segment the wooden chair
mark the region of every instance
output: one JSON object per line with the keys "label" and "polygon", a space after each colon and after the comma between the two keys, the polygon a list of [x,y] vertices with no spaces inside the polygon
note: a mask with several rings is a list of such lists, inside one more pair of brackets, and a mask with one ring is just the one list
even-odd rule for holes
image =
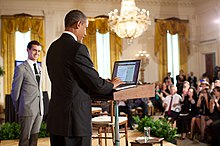
{"label": "wooden chair", "polygon": [[91,109],[92,113],[92,117],[96,117],[96,116],[100,115],[101,111],[102,113],[102,108],[100,107],[92,107]]}
{"label": "wooden chair", "polygon": [[[107,139],[112,139],[114,146],[114,118],[113,101],[110,101],[110,115],[103,115],[92,118],[92,123],[93,129],[97,128],[98,132],[97,135],[93,135],[92,138],[97,138],[98,140],[99,146],[102,146],[102,139],[106,140],[105,141],[105,146],[107,146]],[[128,146],[128,139],[127,126],[127,122],[128,120],[126,116],[119,116],[119,127],[122,128],[118,131],[120,131],[120,138],[125,137],[125,140],[126,146]],[[104,137],[103,135],[104,133]]]}

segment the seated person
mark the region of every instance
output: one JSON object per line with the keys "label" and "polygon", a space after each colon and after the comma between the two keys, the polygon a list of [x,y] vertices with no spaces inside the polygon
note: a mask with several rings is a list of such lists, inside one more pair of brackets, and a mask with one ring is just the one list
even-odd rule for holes
{"label": "seated person", "polygon": [[215,125],[219,123],[220,123],[220,105],[219,107],[220,103],[220,87],[218,86],[216,86],[213,90],[214,94],[210,100],[210,104],[209,106],[210,116],[209,116],[210,118],[207,122],[206,120],[206,125],[209,126],[211,125],[212,131],[212,137],[213,145],[218,143],[219,146],[220,142],[220,138],[219,140],[220,134],[220,133],[217,132],[216,129]]}
{"label": "seated person", "polygon": [[169,118],[170,117],[174,120],[176,120],[178,117],[179,113],[181,110],[181,108],[180,103],[182,99],[181,96],[176,93],[177,91],[177,90],[176,86],[172,85],[171,84],[170,91],[171,94],[169,95],[164,99],[163,106],[165,109],[165,118]]}
{"label": "seated person", "polygon": [[[190,126],[189,126],[191,122],[192,116],[193,118],[196,114],[196,100],[197,96],[196,93],[196,89],[194,87],[190,87],[185,95],[183,93],[181,105],[181,110],[179,115],[177,119],[176,125],[178,129],[177,128],[177,132],[181,134],[181,138],[183,141],[186,137],[186,135],[190,130]],[[184,90],[183,92],[185,92]],[[192,139],[192,136],[191,137]]]}
{"label": "seated person", "polygon": [[118,105],[119,109],[119,114],[121,112],[125,112],[123,113],[127,114],[128,118],[128,126],[132,131],[133,129],[133,124],[134,122],[132,116],[131,110],[134,106],[133,100],[128,100],[124,101],[126,100],[123,100],[119,101]]}
{"label": "seated person", "polygon": [[139,99],[134,99],[135,109],[137,107],[141,107],[143,109],[143,113],[141,117],[139,118],[143,118],[143,117],[148,115],[148,98],[141,98]]}
{"label": "seated person", "polygon": [[[131,110],[134,106],[133,101],[131,100],[122,100],[118,102],[119,115],[121,112],[125,112],[123,113],[127,114],[128,120],[128,126],[132,131],[133,129],[133,120]],[[109,113],[110,113],[111,109],[110,103],[106,101],[102,101],[101,104],[102,111],[104,114]]]}
{"label": "seated person", "polygon": [[163,105],[163,101],[164,99],[163,94],[160,88],[160,84],[158,83],[159,84],[155,84],[155,97],[151,97],[150,100],[154,107],[156,107],[162,114],[164,111],[164,109],[162,103]]}
{"label": "seated person", "polygon": [[209,118],[210,114],[209,108],[209,104],[211,97],[209,93],[209,89],[208,88],[204,88],[206,89],[201,90],[198,96],[198,100],[196,105],[198,109],[200,116],[198,120],[201,120],[197,122],[199,128],[201,133],[201,137],[200,141],[203,142],[205,141],[205,129],[207,125],[206,126],[206,122]]}

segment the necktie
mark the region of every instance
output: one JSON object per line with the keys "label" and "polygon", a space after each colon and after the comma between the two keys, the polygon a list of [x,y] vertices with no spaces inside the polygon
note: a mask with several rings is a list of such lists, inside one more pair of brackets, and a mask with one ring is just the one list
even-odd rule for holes
{"label": "necktie", "polygon": [[168,111],[168,115],[170,115],[171,111],[172,104],[173,96],[171,96],[170,104],[169,107]]}
{"label": "necktie", "polygon": [[37,70],[36,63],[34,63],[33,66],[34,66],[34,70],[37,82],[38,82],[38,86],[40,82],[40,76]]}

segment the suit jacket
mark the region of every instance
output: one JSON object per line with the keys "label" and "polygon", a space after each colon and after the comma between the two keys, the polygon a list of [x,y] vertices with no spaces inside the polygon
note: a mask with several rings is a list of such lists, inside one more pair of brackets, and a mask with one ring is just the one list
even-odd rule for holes
{"label": "suit jacket", "polygon": [[52,87],[51,98],[49,105],[48,119],[47,123],[47,127],[49,132],[56,135],[67,136],[89,136],[92,134],[91,125],[91,101],[90,94],[102,94],[102,95],[111,93],[113,86],[113,84],[99,77],[98,73],[95,69],[90,57],[88,50],[86,46],[76,41],[70,34],[64,33],[59,39],[52,43],[48,50],[46,61],[47,68]]}
{"label": "suit jacket", "polygon": [[193,87],[197,88],[197,77],[193,76],[194,77],[190,76],[189,75],[188,80],[191,86],[195,86]]}
{"label": "suit jacket", "polygon": [[[27,61],[24,61],[23,63],[15,68],[13,81],[12,86],[11,96],[13,104],[15,108],[15,110],[18,114],[20,116],[31,116],[36,115],[39,111],[42,116],[43,114],[43,96],[41,88],[41,77],[40,80],[40,87],[39,87],[37,82],[36,77]],[[41,70],[39,66],[39,71]]]}

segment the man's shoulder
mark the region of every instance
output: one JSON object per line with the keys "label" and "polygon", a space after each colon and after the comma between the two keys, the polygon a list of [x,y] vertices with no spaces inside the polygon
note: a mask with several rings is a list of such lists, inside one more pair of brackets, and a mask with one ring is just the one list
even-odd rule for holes
{"label": "man's shoulder", "polygon": [[176,93],[175,95],[174,93],[174,97],[182,98],[181,97],[180,95]]}
{"label": "man's shoulder", "polygon": [[20,64],[15,67],[17,68],[23,68],[29,64],[27,63],[29,62],[25,61]]}

